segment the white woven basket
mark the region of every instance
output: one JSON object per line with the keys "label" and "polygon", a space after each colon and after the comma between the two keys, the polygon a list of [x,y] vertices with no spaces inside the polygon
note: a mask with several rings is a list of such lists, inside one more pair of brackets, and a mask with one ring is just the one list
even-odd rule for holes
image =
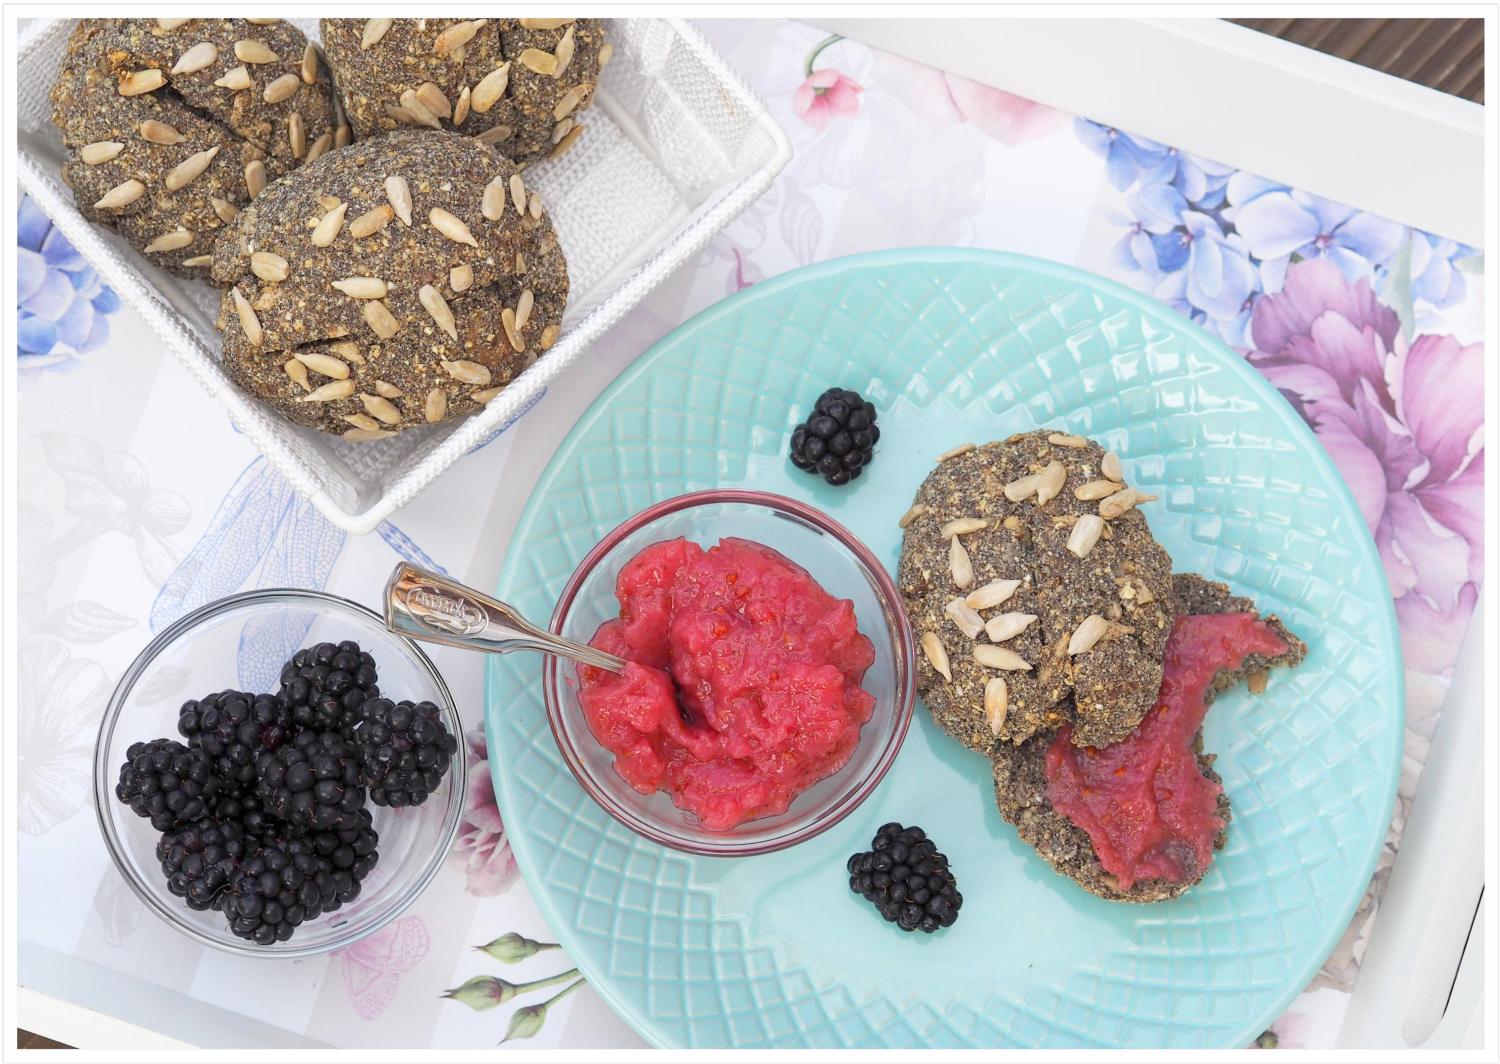
{"label": "white woven basket", "polygon": [[[50,118],[49,94],[73,21],[50,20],[33,25],[20,46],[17,85],[20,184],[112,288],[143,315],[187,368],[285,477],[339,527],[362,535],[411,499],[459,457],[526,410],[565,367],[766,190],[790,156],[790,143],[761,102],[694,29],[678,19],[612,19],[607,26],[615,57],[604,72],[584,136],[562,157],[528,169],[528,184],[541,191],[567,257],[572,295],[558,343],[474,417],[450,424],[409,430],[389,439],[358,445],[289,423],[231,384],[220,368],[217,291],[204,282],[182,280],[157,269],[111,233],[84,220],[60,177],[64,148]],[[317,40],[316,20],[298,20],[299,27]]]}

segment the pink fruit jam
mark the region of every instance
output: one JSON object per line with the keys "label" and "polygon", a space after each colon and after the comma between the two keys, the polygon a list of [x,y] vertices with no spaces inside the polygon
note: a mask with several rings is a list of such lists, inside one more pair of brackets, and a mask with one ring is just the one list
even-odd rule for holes
{"label": "pink fruit jam", "polygon": [[807,572],[770,547],[730,537],[707,550],[681,537],[646,547],[623,568],[615,585],[621,616],[602,625],[590,643],[630,661],[623,675],[580,665],[580,703],[593,736],[615,756],[615,770],[640,793],[667,792],[677,806],[694,813],[709,830],[726,830],[751,819],[783,811],[800,792],[843,767],[853,752],[875,701],[860,685],[875,656],[872,642],[858,631],[851,601],[830,597]]}
{"label": "pink fruit jam", "polygon": [[1071,728],[1061,728],[1047,750],[1045,764],[1050,804],[1088,834],[1102,866],[1127,891],[1139,880],[1159,878],[1176,883],[1195,879],[1212,859],[1213,844],[1224,823],[1216,813],[1221,786],[1202,774],[1193,742],[1207,711],[1206,696],[1218,671],[1237,668],[1252,652],[1274,657],[1289,649],[1271,627],[1250,612],[1179,617],[1166,647],[1163,679],[1156,705],[1127,739],[1105,748],[1078,748],[1070,742]]}

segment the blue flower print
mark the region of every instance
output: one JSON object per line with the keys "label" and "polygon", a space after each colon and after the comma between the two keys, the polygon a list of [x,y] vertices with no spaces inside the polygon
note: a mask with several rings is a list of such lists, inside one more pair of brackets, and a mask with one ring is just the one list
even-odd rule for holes
{"label": "blue flower print", "polygon": [[1434,309],[1445,309],[1462,301],[1466,292],[1465,275],[1456,263],[1477,254],[1475,249],[1448,239],[1436,237],[1412,230],[1411,275],[1413,299],[1427,303]]}
{"label": "blue flower print", "polygon": [[24,366],[50,365],[65,356],[95,351],[105,343],[108,335],[108,317],[121,305],[115,293],[100,281],[95,273],[31,199],[23,196],[18,210],[17,253],[18,323],[18,353]]}
{"label": "blue flower print", "polygon": [[1119,130],[1084,119],[1076,119],[1075,133],[1084,144],[1105,158],[1107,175],[1111,184],[1122,191],[1127,190],[1138,180],[1169,182],[1177,171],[1176,153],[1166,146],[1142,137],[1134,137]]}
{"label": "blue flower print", "polygon": [[1234,204],[1233,226],[1244,239],[1252,254],[1262,262],[1266,290],[1279,291],[1286,266],[1294,254],[1302,259],[1324,257],[1333,262],[1350,282],[1373,277],[1377,268],[1383,266],[1399,248],[1406,235],[1406,227],[1311,194],[1282,187],[1266,189],[1244,202]]}

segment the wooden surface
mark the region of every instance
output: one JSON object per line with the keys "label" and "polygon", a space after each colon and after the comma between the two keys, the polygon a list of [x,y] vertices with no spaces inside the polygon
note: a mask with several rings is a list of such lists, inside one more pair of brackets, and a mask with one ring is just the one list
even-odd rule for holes
{"label": "wooden surface", "polygon": [[[1480,103],[1483,99],[1483,21],[1478,19],[1311,19],[1277,18],[1273,19],[1237,19],[1233,22],[1313,49]],[[18,1031],[18,1048],[62,1048],[61,1044],[25,1031]]]}
{"label": "wooden surface", "polygon": [[1469,100],[1483,104],[1483,21],[1479,19],[1454,19],[1273,18],[1267,19],[1233,19],[1237,24]]}

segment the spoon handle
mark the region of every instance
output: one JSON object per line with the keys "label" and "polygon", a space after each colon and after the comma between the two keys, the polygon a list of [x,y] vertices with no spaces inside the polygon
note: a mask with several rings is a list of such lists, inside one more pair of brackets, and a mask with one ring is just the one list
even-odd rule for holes
{"label": "spoon handle", "polygon": [[553,634],[529,622],[510,606],[430,570],[402,562],[395,567],[385,589],[385,623],[389,631],[418,640],[485,652],[504,653],[516,650],[531,650],[552,654],[617,673],[624,671],[625,660]]}

